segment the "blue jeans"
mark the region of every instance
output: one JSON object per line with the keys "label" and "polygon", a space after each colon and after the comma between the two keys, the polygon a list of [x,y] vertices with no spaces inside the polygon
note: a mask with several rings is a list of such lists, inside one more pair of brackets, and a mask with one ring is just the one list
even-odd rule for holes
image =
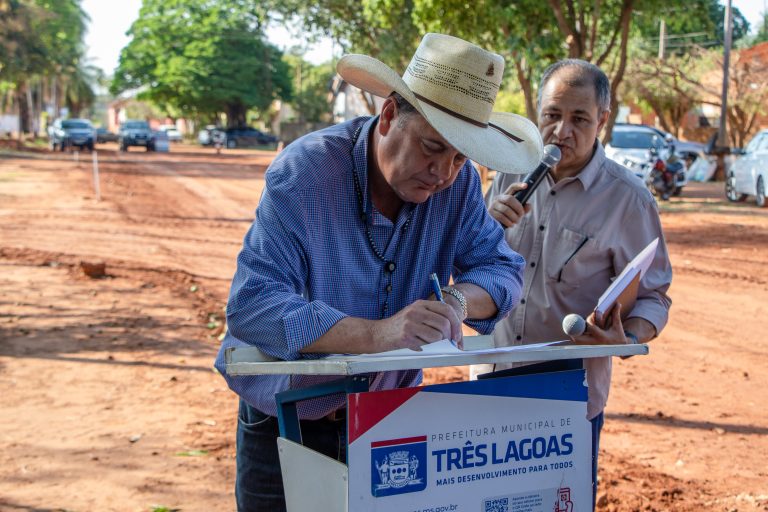
{"label": "blue jeans", "polygon": [[593,448],[592,459],[592,476],[593,498],[593,510],[595,509],[596,503],[596,496],[598,483],[597,479],[598,469],[598,460],[600,435],[604,422],[604,412],[601,412],[600,414],[591,420],[592,430],[592,444]]}
{"label": "blue jeans", "polygon": [[[262,413],[241,400],[238,417],[236,457],[236,465],[237,471],[235,489],[237,508],[238,512],[280,512],[286,510],[277,443],[279,432],[277,418]],[[306,420],[300,421],[303,444],[312,449],[342,462],[346,462],[346,421],[322,419],[317,421]]]}

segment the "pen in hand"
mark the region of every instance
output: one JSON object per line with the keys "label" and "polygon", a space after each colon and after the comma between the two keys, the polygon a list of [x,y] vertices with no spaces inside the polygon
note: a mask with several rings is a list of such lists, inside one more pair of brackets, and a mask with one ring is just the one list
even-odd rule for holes
{"label": "pen in hand", "polygon": [[[437,300],[445,304],[442,293],[438,277],[436,273],[432,273],[430,276],[430,281],[432,285],[433,291],[435,295]],[[451,339],[450,341],[453,346],[457,347],[456,342]]]}
{"label": "pen in hand", "polygon": [[430,276],[430,280],[432,285],[433,291],[438,301],[445,303],[444,301],[440,286],[438,277],[436,273],[432,273]]}

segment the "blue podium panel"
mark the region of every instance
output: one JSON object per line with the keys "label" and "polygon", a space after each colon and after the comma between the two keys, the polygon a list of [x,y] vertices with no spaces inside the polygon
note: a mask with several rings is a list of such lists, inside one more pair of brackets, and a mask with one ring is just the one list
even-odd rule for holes
{"label": "blue podium panel", "polygon": [[591,426],[586,417],[587,390],[584,369],[375,392],[349,394],[349,492],[349,511],[449,512],[454,511],[493,512],[566,512],[591,510]]}

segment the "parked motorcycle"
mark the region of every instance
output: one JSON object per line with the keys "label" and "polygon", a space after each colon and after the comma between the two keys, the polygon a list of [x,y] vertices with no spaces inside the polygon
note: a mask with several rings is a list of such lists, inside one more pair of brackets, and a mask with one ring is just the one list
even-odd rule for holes
{"label": "parked motorcycle", "polygon": [[667,200],[672,196],[679,196],[686,181],[685,173],[686,169],[685,163],[676,155],[673,144],[670,148],[667,159],[664,159],[654,147],[651,151],[651,155],[653,162],[650,172],[646,176],[646,184],[651,193],[663,200]]}

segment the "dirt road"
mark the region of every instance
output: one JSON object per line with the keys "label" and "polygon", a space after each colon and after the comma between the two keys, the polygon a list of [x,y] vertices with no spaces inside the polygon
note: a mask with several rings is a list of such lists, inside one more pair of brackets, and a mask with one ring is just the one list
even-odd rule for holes
{"label": "dirt road", "polygon": [[[233,510],[235,397],[211,368],[223,323],[223,309],[237,253],[261,194],[264,170],[274,153],[237,150],[218,155],[200,148],[174,146],[170,154],[116,153],[113,146],[100,152],[102,202],[95,201],[89,156],[84,154],[79,165],[68,155],[0,153],[0,506],[0,510],[141,511],[164,508],[188,511]],[[617,362],[602,444],[600,509],[614,511],[768,511],[768,359],[764,327],[768,304],[768,212],[747,204],[728,205],[718,184],[697,184],[663,207],[662,218],[674,265],[673,306],[669,327],[651,344],[651,355]],[[106,263],[106,276],[94,280],[83,273],[80,262]],[[430,382],[462,377],[459,368],[428,372]]]}

